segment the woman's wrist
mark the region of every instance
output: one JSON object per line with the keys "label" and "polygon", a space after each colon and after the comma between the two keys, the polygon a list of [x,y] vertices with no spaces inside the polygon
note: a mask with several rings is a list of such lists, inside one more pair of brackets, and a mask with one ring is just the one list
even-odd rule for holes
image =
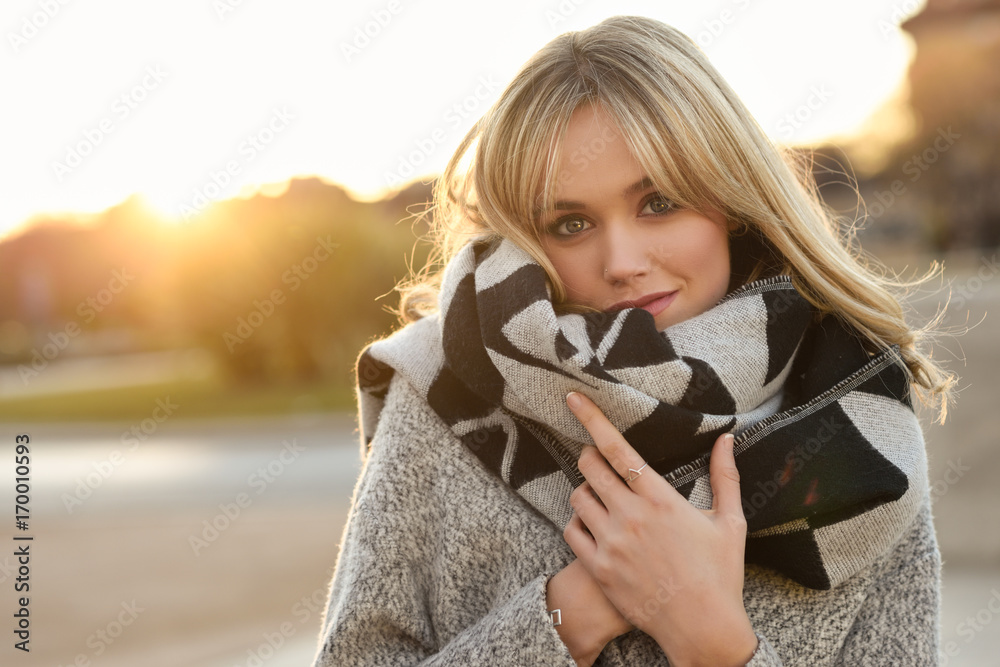
{"label": "woman's wrist", "polygon": [[759,641],[751,626],[747,625],[741,636],[733,638],[728,646],[731,650],[728,657],[723,659],[724,661],[716,664],[730,664],[740,667],[744,667],[752,659],[758,648]]}
{"label": "woman's wrist", "polygon": [[572,585],[571,574],[565,568],[549,579],[546,590],[547,610],[551,612],[558,609],[559,613],[554,615],[560,622],[555,629],[578,665],[591,665],[600,654],[606,644],[617,635],[611,625],[601,616],[599,607],[581,595],[579,587]]}

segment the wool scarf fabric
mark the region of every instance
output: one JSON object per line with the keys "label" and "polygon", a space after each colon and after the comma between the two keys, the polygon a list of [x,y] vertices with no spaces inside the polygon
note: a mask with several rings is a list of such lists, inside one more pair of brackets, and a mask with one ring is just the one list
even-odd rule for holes
{"label": "wool scarf fabric", "polygon": [[579,391],[592,399],[649,465],[697,508],[711,508],[708,454],[720,433],[732,432],[748,533],[745,561],[770,567],[808,588],[829,590],[876,560],[893,545],[916,516],[928,487],[924,443],[897,345],[869,355],[858,336],[832,316],[820,317],[784,274],[757,280],[734,289],[706,312],[658,332],[651,314],[636,307],[613,312],[559,314],[554,309],[544,269],[510,240],[478,240],[464,247],[445,268],[438,311],[368,346],[359,357],[357,372],[362,447],[370,447],[391,378],[399,372],[488,469],[562,530],[571,518],[570,492],[584,480],[575,464],[583,446],[594,442],[564,402],[568,391]]}

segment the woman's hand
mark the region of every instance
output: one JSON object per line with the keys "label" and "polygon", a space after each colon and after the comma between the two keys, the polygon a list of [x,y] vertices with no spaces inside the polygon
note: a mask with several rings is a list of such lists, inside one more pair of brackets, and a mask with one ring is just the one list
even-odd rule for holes
{"label": "woman's hand", "polygon": [[597,583],[577,559],[572,562],[552,577],[547,583],[547,599],[548,609],[561,609],[561,624],[555,628],[579,667],[588,667],[594,663],[607,643],[612,639],[633,629],[632,625],[619,613],[617,609],[606,597]]}
{"label": "woman's hand", "polygon": [[743,665],[750,659],[758,644],[743,604],[744,554],[747,522],[742,512],[739,479],[732,450],[732,436],[726,433],[715,442],[710,461],[710,481],[713,492],[712,510],[697,510],[661,476],[648,467],[638,476],[628,470],[639,470],[645,462],[591,400],[575,392],[566,397],[570,409],[590,433],[597,447],[585,447],[577,464],[586,481],[569,498],[575,512],[564,532],[566,541],[612,603],[627,620],[654,638],[674,665]]}

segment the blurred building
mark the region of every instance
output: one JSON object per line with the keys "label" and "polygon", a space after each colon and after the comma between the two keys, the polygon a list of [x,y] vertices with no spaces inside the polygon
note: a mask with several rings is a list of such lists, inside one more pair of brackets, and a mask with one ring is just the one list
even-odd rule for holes
{"label": "blurred building", "polygon": [[[907,111],[914,122],[911,136],[892,150],[881,171],[859,179],[859,188],[870,213],[864,232],[866,245],[903,245],[916,250],[942,251],[954,248],[991,247],[1000,244],[1000,66],[1000,0],[929,0],[924,10],[901,25],[915,42],[916,55],[907,74]],[[844,205],[845,192],[835,196]]]}

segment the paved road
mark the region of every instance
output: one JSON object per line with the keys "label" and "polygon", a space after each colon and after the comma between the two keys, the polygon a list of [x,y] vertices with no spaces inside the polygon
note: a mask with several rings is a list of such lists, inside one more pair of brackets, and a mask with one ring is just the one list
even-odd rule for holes
{"label": "paved road", "polygon": [[[304,416],[297,419],[166,424],[160,432],[131,451],[120,442],[121,425],[31,427],[34,448],[32,522],[33,634],[31,655],[12,662],[9,645],[0,650],[0,664],[69,666],[81,656],[99,666],[225,667],[256,664],[255,657],[270,667],[308,665],[316,645],[319,616],[352,488],[359,471],[358,449],[349,416]],[[1000,568],[967,565],[946,570],[944,630],[957,655],[948,659],[949,665],[988,665],[1000,652],[1000,603]],[[11,595],[2,597],[5,610],[11,606]]]}
{"label": "paved road", "polygon": [[[1000,281],[996,251],[951,257],[946,263],[951,281],[952,297],[943,324],[957,333],[968,327],[968,333],[954,337],[942,336],[934,356],[959,375],[957,399],[944,425],[932,423],[934,417],[929,410],[919,410],[927,443],[937,531],[946,558],[954,565],[1000,565],[1000,513],[995,511],[1000,505],[1000,486],[996,482],[1000,467],[1000,448],[997,435],[1000,431],[1000,387],[997,382],[1000,360]],[[941,295],[912,301],[916,312],[913,321],[928,321],[942,302]]]}
{"label": "paved road", "polygon": [[[359,452],[350,417],[305,416],[295,419],[234,422],[165,423],[155,435],[131,450],[121,442],[122,425],[39,426],[23,428],[32,435],[33,455],[31,609],[33,627],[31,656],[17,655],[6,640],[0,651],[0,664],[42,666],[81,664],[157,667],[210,667],[255,664],[247,650],[267,658],[276,644],[281,649],[266,665],[308,665],[315,648],[319,621],[353,485],[359,472]],[[13,614],[13,558],[0,556],[0,605],[5,619]],[[14,475],[5,456],[0,473],[6,480]],[[13,499],[6,483],[0,496],[11,507]],[[13,441],[10,429],[4,429],[4,442]]]}

